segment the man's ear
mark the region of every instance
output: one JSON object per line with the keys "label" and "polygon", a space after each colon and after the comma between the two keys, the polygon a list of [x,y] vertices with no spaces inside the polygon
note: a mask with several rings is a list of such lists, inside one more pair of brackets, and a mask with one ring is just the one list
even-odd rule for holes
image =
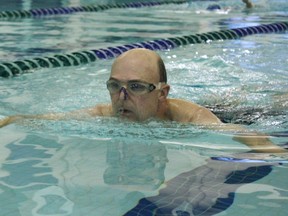
{"label": "man's ear", "polygon": [[160,89],[159,100],[161,101],[165,100],[168,96],[170,88],[171,87],[167,84],[166,84]]}

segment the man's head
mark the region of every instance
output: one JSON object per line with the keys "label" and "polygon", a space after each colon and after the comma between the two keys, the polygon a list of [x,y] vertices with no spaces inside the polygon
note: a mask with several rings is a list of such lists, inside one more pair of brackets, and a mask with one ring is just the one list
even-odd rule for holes
{"label": "man's head", "polygon": [[107,86],[110,93],[113,111],[116,116],[124,117],[133,120],[142,121],[152,117],[160,117],[163,113],[163,106],[166,102],[166,98],[169,91],[169,85],[167,85],[167,79],[165,67],[163,61],[157,53],[153,51],[141,48],[137,48],[128,51],[120,55],[114,62],[112,66],[109,82],[107,82]]}

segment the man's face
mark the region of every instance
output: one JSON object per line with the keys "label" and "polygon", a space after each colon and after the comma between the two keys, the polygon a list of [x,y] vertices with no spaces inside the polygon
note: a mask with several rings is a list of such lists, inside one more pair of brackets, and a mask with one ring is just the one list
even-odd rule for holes
{"label": "man's face", "polygon": [[[134,51],[133,54],[131,53],[122,56],[115,61],[112,67],[110,78],[114,80],[120,81],[124,88],[127,89],[127,82],[133,80],[142,81],[146,83],[150,83],[156,85],[159,83],[159,74],[158,69],[157,60],[156,56],[150,53],[146,53],[143,51]],[[126,118],[135,121],[143,121],[154,116],[155,118],[158,108],[159,89],[154,89],[156,90],[139,95],[134,94],[128,90],[117,91],[116,93],[110,93],[113,111],[115,116]]]}

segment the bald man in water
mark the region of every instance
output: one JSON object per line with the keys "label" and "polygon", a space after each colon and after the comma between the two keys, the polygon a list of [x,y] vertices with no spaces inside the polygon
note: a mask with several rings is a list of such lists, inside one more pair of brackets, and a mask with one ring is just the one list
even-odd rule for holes
{"label": "bald man in water", "polygon": [[220,123],[219,119],[207,109],[191,102],[177,99],[169,99],[167,98],[170,88],[167,82],[166,70],[163,62],[159,55],[155,52],[147,49],[140,48],[130,50],[119,56],[115,61],[112,66],[110,77],[107,83],[107,87],[110,93],[111,100],[111,104],[107,105],[100,105],[88,110],[91,116],[115,116],[128,119],[135,121],[144,121],[151,118],[164,120],[168,120],[182,122],[192,122],[198,124],[207,124]]}
{"label": "bald man in water", "polygon": [[267,137],[254,133],[250,133],[247,135],[245,130],[241,127],[237,125],[223,124],[218,117],[213,114],[210,110],[197,104],[191,102],[178,99],[172,99],[168,98],[170,87],[167,83],[166,69],[162,60],[156,52],[142,48],[136,48],[128,51],[120,55],[114,62],[112,66],[110,77],[106,84],[107,88],[110,93],[111,100],[111,104],[101,104],[90,108],[69,113],[59,114],[27,115],[20,115],[8,117],[0,120],[0,127],[7,125],[20,119],[27,118],[55,120],[60,119],[81,119],[88,116],[94,117],[97,116],[112,116],[133,121],[137,121],[142,122],[151,119],[155,119],[167,121],[175,121],[185,123],[191,123],[223,130],[234,130],[242,134],[234,137],[235,140],[245,144],[255,150],[261,152],[283,152],[283,149],[271,143]]}

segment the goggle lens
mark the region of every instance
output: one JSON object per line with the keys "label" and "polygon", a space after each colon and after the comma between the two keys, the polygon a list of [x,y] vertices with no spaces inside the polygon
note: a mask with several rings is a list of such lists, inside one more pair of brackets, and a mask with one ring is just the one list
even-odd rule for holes
{"label": "goggle lens", "polygon": [[[125,88],[131,93],[137,95],[141,95],[152,91],[157,88],[156,87],[154,84],[144,83],[146,82],[132,81],[128,81],[126,84],[127,87]],[[107,88],[111,94],[113,94],[119,92],[123,86],[122,83],[116,80],[108,80],[106,84],[107,86]]]}

